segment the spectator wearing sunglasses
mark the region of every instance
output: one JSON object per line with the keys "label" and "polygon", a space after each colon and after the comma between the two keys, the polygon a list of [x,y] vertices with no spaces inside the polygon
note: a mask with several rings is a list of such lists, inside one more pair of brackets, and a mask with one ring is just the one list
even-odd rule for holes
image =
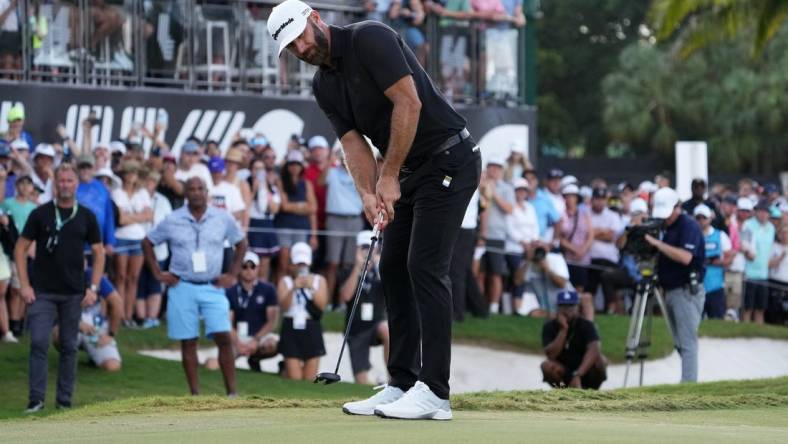
{"label": "spectator wearing sunglasses", "polygon": [[701,228],[704,237],[705,253],[705,270],[703,283],[706,296],[704,307],[704,316],[713,319],[724,319],[726,308],[726,301],[724,287],[724,271],[733,259],[733,253],[731,240],[725,232],[715,228],[712,225],[714,214],[713,210],[706,205],[702,203],[694,207],[693,214]]}

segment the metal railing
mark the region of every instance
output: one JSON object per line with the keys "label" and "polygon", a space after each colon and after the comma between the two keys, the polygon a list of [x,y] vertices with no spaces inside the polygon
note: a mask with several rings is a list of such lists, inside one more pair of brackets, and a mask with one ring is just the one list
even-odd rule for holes
{"label": "metal railing", "polygon": [[[311,95],[311,80],[316,68],[300,62],[288,53],[279,61],[276,43],[267,35],[266,20],[277,0],[228,1],[220,4],[203,0],[19,0],[15,12],[6,19],[18,22],[20,50],[14,64],[0,64],[0,77],[6,81],[47,82],[105,87],[164,87],[188,90],[241,91],[270,95]],[[429,14],[423,24],[415,27],[399,20],[383,19],[404,35],[409,43],[415,39],[417,46],[413,48],[446,95],[455,102],[516,105],[524,102],[524,30],[500,23],[489,23],[478,20],[460,21]],[[328,23],[342,25],[365,19],[369,16],[356,0],[309,2]]]}

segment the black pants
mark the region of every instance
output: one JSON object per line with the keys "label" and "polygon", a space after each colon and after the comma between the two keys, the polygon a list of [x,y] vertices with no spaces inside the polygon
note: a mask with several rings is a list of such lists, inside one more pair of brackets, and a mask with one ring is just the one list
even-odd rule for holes
{"label": "black pants", "polygon": [[454,246],[467,205],[479,182],[481,167],[480,153],[471,150],[475,145],[471,139],[466,140],[430,158],[409,177],[401,182],[402,197],[395,205],[395,216],[384,232],[380,265],[381,277],[388,313],[390,336],[390,350],[388,368],[391,379],[390,384],[407,391],[418,379],[428,385],[435,395],[448,400],[451,351],[452,303],[449,270]]}
{"label": "black pants", "polygon": [[453,306],[453,316],[454,320],[460,321],[464,320],[466,309],[467,294],[469,281],[467,277],[471,272],[474,250],[477,238],[475,229],[462,229],[461,227],[455,244],[450,267],[450,274],[452,292]]}

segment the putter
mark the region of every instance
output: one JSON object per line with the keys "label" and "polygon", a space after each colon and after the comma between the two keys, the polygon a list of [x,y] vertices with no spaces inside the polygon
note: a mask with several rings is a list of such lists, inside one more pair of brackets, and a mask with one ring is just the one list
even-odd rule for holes
{"label": "putter", "polygon": [[374,249],[380,234],[380,223],[382,222],[383,214],[381,211],[377,217],[374,224],[370,247],[367,254],[358,282],[354,301],[352,306],[348,323],[345,330],[339,356],[338,357],[334,373],[327,372],[319,373],[315,378],[314,383],[318,383],[322,382],[327,385],[342,381],[338,373],[343,354],[345,348],[348,335],[353,321],[363,284]]}

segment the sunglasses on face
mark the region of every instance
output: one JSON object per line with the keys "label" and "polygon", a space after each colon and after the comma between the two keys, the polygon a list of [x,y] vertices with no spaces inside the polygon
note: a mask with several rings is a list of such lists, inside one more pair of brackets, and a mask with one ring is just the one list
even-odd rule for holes
{"label": "sunglasses on face", "polygon": [[256,265],[255,265],[252,263],[247,263],[242,266],[242,269],[256,269]]}
{"label": "sunglasses on face", "polygon": [[699,220],[704,220],[708,219],[704,216],[699,215],[694,217],[696,218],[694,219]]}

